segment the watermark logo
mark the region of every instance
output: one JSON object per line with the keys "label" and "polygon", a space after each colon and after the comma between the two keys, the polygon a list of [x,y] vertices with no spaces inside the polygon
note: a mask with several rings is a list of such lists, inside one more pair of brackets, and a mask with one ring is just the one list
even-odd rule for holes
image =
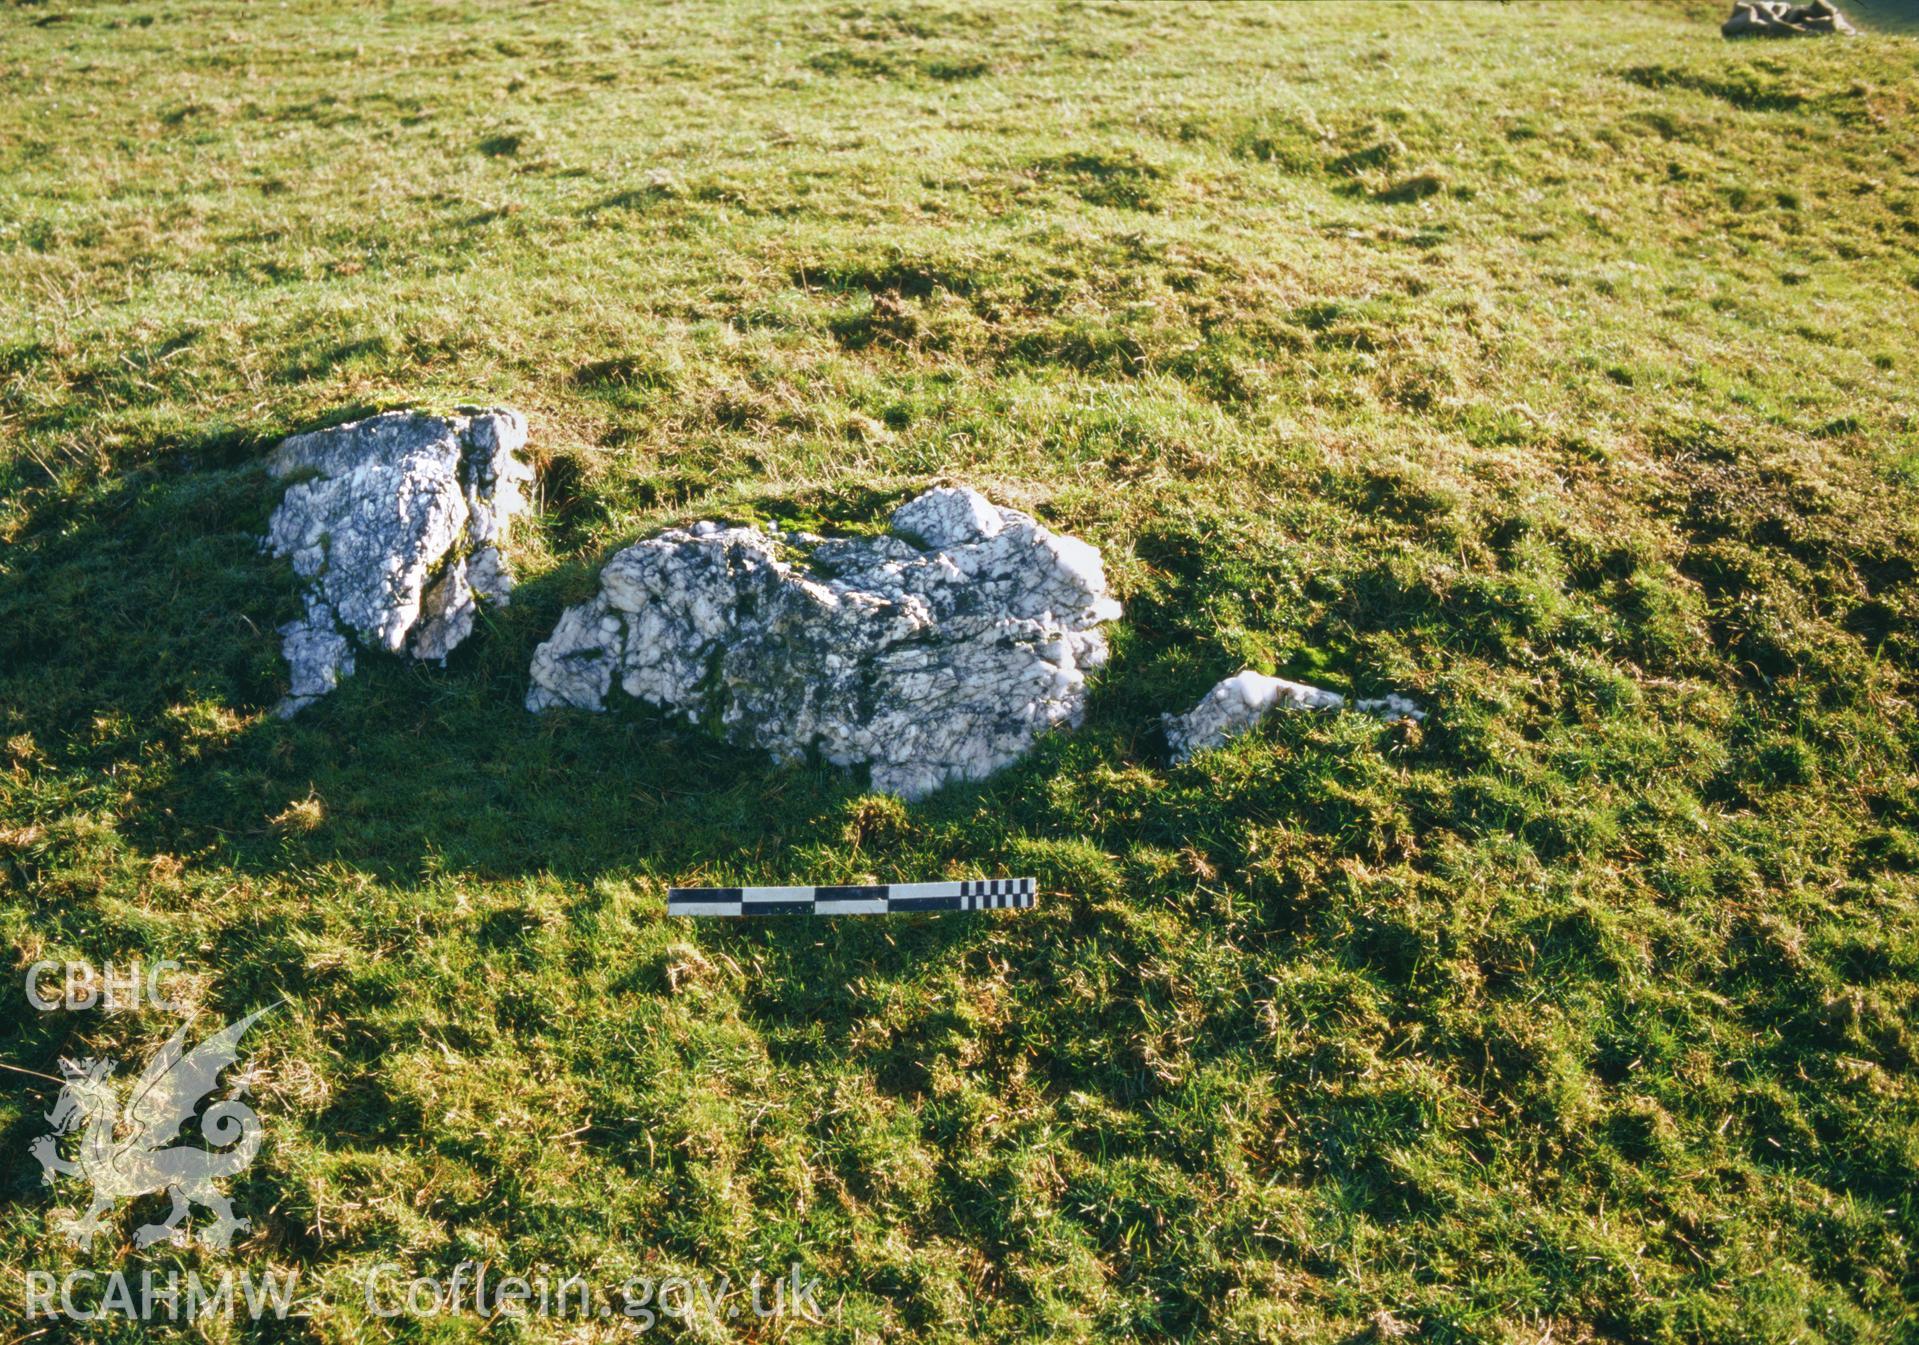
{"label": "watermark logo", "polygon": [[[261,1151],[263,1123],[244,1098],[255,1075],[250,1069],[235,1070],[244,1036],[275,1004],[188,1043],[191,1022],[183,1022],[128,1085],[116,1082],[117,1061],[99,1058],[60,1060],[60,1089],[46,1118],[51,1129],[28,1146],[48,1187],[70,1178],[92,1188],[84,1214],[56,1210],[48,1229],[91,1251],[122,1205],[164,1194],[172,1200],[168,1215],[134,1230],[135,1247],[186,1246],[191,1237],[213,1252],[225,1252],[250,1223],[237,1215],[221,1183],[247,1170]],[[375,1320],[466,1317],[490,1323],[501,1317],[594,1320],[625,1333],[643,1333],[664,1322],[695,1329],[791,1317],[821,1323],[820,1282],[793,1262],[785,1275],[756,1270],[746,1280],[698,1272],[634,1276],[612,1287],[597,1272],[517,1275],[469,1259],[442,1276],[411,1273],[399,1263],[380,1263],[364,1277],[364,1311]],[[320,1299],[297,1299],[298,1270],[243,1273],[229,1263],[212,1276],[137,1265],[120,1269],[26,1270],[23,1281],[26,1318],[95,1322],[118,1318],[172,1323],[309,1316]],[[163,991],[161,980],[178,962],[107,964],[36,962],[25,980],[28,1001],[41,1010],[148,1007],[189,1012],[188,1005]],[[194,1220],[196,1206],[212,1217]]]}
{"label": "watermark logo", "polygon": [[187,1012],[186,1007],[161,988],[164,975],[182,970],[180,962],[162,959],[145,968],[138,960],[122,967],[109,963],[99,969],[87,962],[37,961],[28,969],[24,983],[29,1003],[42,1012],[89,1009],[99,1005],[111,1012],[139,1009],[143,1004],[169,1012]]}
{"label": "watermark logo", "polygon": [[[53,1129],[29,1146],[49,1186],[60,1176],[80,1177],[92,1186],[92,1201],[82,1217],[59,1220],[55,1227],[83,1250],[105,1226],[104,1219],[120,1202],[165,1192],[173,1203],[165,1221],[143,1225],[135,1234],[135,1244],[143,1248],[163,1241],[186,1242],[189,1210],[196,1203],[213,1213],[213,1222],[199,1230],[198,1239],[210,1250],[224,1251],[250,1221],[237,1217],[217,1182],[247,1169],[259,1152],[263,1131],[257,1114],[241,1100],[249,1083],[244,1076],[200,1118],[200,1128],[211,1150],[175,1142],[202,1102],[217,1090],[221,1073],[237,1061],[240,1038],[272,1005],[224,1027],[188,1050],[184,1023],[151,1059],[124,1098],[111,1077],[117,1062],[99,1059],[61,1060],[65,1084],[46,1118]],[[60,1155],[62,1139],[78,1139],[73,1159]]]}
{"label": "watermark logo", "polygon": [[618,1320],[627,1330],[645,1332],[664,1320],[684,1326],[700,1322],[717,1325],[745,1318],[765,1321],[794,1316],[816,1325],[825,1321],[817,1298],[822,1282],[816,1277],[802,1278],[802,1267],[794,1261],[783,1276],[754,1271],[748,1281],[736,1282],[729,1276],[698,1273],[630,1277],[616,1288],[597,1290],[584,1273],[526,1276],[500,1273],[489,1262],[460,1261],[445,1278],[425,1275],[409,1278],[399,1263],[377,1264],[365,1280],[365,1308],[374,1317],[383,1319],[466,1314],[489,1322],[500,1316]]}
{"label": "watermark logo", "polygon": [[256,1321],[268,1316],[284,1320],[295,1305],[298,1272],[240,1274],[228,1269],[210,1280],[193,1270],[183,1277],[172,1270],[156,1273],[148,1268],[136,1274],[118,1270],[102,1275],[85,1269],[58,1276],[47,1270],[31,1269],[25,1273],[25,1315],[29,1318],[63,1318],[75,1321],[104,1321],[116,1316],[137,1321],[197,1322],[209,1318],[233,1319],[237,1311]]}

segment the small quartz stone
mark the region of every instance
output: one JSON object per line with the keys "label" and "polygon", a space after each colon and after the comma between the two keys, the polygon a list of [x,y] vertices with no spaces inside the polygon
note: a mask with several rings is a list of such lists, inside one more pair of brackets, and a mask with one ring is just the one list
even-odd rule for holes
{"label": "small quartz stone", "polygon": [[[1253,729],[1269,714],[1281,709],[1332,710],[1347,707],[1349,699],[1335,692],[1247,670],[1218,682],[1194,708],[1183,715],[1162,715],[1166,738],[1176,761],[1184,761],[1195,752],[1220,745]],[[1412,701],[1397,694],[1351,702],[1352,708],[1384,718],[1424,720],[1425,712]]]}
{"label": "small quartz stone", "polygon": [[1856,31],[1843,14],[1827,0],[1812,0],[1805,4],[1794,4],[1787,0],[1739,0],[1722,26],[1722,35],[1729,38],[1754,36],[1781,37],[1829,35],[1854,35]]}

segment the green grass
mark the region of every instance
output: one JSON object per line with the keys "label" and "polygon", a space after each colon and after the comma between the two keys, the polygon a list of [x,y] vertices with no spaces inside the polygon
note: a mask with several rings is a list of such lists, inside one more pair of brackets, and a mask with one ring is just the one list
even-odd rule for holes
{"label": "green grass", "polygon": [[[210,1020],[288,998],[253,1034],[268,1146],[232,1192],[255,1226],[238,1261],[300,1270],[314,1315],[258,1339],[467,1340],[477,1321],[372,1321],[356,1286],[378,1261],[440,1275],[465,1258],[597,1277],[805,1266],[825,1283],[825,1327],[705,1325],[698,1338],[1352,1341],[1910,1341],[1919,1331],[1919,717],[1919,44],[1908,38],[1731,44],[1716,35],[1724,6],[786,6],[15,4],[0,6],[0,925],[17,958],[181,959]],[[613,548],[663,525],[712,516],[864,529],[938,479],[962,480],[1101,545],[1129,611],[1085,725],[991,782],[903,807],[831,768],[777,767],[633,706],[602,718],[520,713],[531,651]],[[266,714],[285,687],[273,628],[298,608],[292,576],[256,553],[274,495],[258,461],[281,435],[371,407],[501,400],[529,413],[540,510],[514,540],[522,592],[440,670],[369,656],[343,690],[292,724]],[[1037,873],[1040,909],[996,918],[697,925],[664,917],[668,881],[920,878]],[[1423,732],[1352,717],[1293,717],[1183,767],[1168,764],[1156,721],[1244,665],[1430,704]],[[196,1252],[64,1249],[26,1148],[50,1099],[20,1076],[0,1103],[0,1328],[22,1340],[20,1270],[220,1264]],[[9,975],[0,1060],[47,1072],[64,1053],[143,1059],[172,1029],[166,1014],[32,1013]],[[602,1323],[499,1322],[493,1339],[621,1339]],[[72,1331],[117,1342],[192,1334],[112,1323]]]}

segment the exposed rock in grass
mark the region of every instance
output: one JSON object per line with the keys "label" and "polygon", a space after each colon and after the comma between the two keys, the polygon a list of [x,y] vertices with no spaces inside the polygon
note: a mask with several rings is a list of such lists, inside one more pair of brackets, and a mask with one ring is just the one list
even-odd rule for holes
{"label": "exposed rock in grass", "polygon": [[1087,676],[1108,654],[1100,624],[1118,616],[1097,549],[964,489],[940,487],[895,510],[888,536],[836,539],[702,523],[629,546],[607,563],[597,597],[568,611],[535,655],[527,707],[536,712],[559,704],[602,710],[614,678],[628,694],[698,721],[716,722],[729,738],[789,759],[815,749],[835,764],[870,763],[874,788],[916,799],[951,781],[980,779],[1021,757],[1044,731],[1081,720]]}
{"label": "exposed rock in grass", "polygon": [[1217,683],[1192,710],[1183,715],[1162,715],[1165,733],[1175,760],[1183,761],[1199,750],[1215,747],[1251,730],[1269,714],[1279,709],[1332,710],[1348,706],[1380,717],[1424,720],[1425,712],[1412,700],[1396,695],[1352,701],[1339,693],[1246,670]]}
{"label": "exposed rock in grass", "polygon": [[274,477],[292,480],[270,520],[264,547],[275,556],[288,558],[306,584],[304,615],[281,628],[283,651],[291,667],[291,688],[277,712],[288,717],[328,692],[354,670],[353,643],[424,659],[442,659],[470,634],[480,599],[504,603],[513,584],[499,547],[511,516],[521,508],[520,486],[532,473],[516,456],[526,441],[526,421],[516,410],[464,408],[450,417],[400,411],[286,439],[267,459]]}
{"label": "exposed rock in grass", "polygon": [[1853,35],[1855,30],[1842,13],[1826,0],[1811,0],[1808,4],[1794,5],[1785,0],[1740,0],[1722,26],[1722,35],[1729,38],[1751,36]]}

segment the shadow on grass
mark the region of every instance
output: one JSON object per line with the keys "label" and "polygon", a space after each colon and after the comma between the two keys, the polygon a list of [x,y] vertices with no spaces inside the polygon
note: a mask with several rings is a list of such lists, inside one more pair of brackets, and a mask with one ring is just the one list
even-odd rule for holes
{"label": "shadow on grass", "polygon": [[[1145,900],[1121,858],[1143,844],[1172,854],[1192,845],[1234,869],[1252,864],[1250,820],[1288,817],[1377,858],[1380,807],[1355,791],[1377,788],[1375,755],[1320,741],[1261,772],[1141,771],[1164,760],[1158,712],[1188,706],[1230,665],[1194,629],[1209,619],[1195,596],[1258,581],[1262,564],[1227,540],[1183,551],[1172,536],[1141,539],[1163,576],[1134,602],[1078,732],[1051,735],[1024,761],[982,785],[950,788],[869,828],[873,802],[856,774],[821,765],[780,765],[621,698],[607,715],[523,711],[530,655],[568,604],[590,595],[602,556],[582,556],[529,579],[442,668],[363,652],[355,677],[290,723],[269,714],[286,687],[276,628],[299,610],[295,578],[257,548],[278,491],[257,466],[267,440],[234,438],[39,504],[0,564],[0,745],[34,758],[24,815],[88,818],[105,844],[134,852],[52,860],[20,875],[44,907],[85,910],[99,889],[63,876],[151,866],[233,876],[234,892],[202,933],[229,1003],[354,1000],[359,973],[309,950],[327,920],[302,906],[299,894],[384,929],[415,887],[429,906],[437,883],[567,882],[569,918],[591,918],[603,882],[799,882],[1033,872],[1048,893],[1044,938],[1005,940],[990,920],[719,922],[677,936],[756,968],[745,1001],[794,1067],[834,1059],[844,1046],[822,1025],[846,1020],[855,982],[908,983],[989,953],[1039,985],[1063,975],[1053,945],[1103,947],[1145,960],[1153,941],[1126,922]],[[508,887],[485,895],[471,935],[481,958],[509,958],[539,915]],[[756,506],[790,524],[841,529],[895,502],[859,490]],[[926,1087],[923,1064],[955,1023],[937,1013],[880,1060],[882,1087],[910,1095]],[[1081,1060],[1060,1068],[1124,1097],[1142,1088],[1136,1063]],[[1273,897],[1261,937],[1286,938],[1302,918],[1295,901]],[[631,969],[643,991],[672,992],[645,961]],[[1305,746],[1320,723],[1285,728]],[[251,897],[253,879],[281,889]]]}
{"label": "shadow on grass", "polygon": [[274,874],[342,864],[383,882],[440,870],[493,878],[545,872],[581,880],[613,867],[695,877],[718,856],[739,856],[749,870],[817,831],[857,789],[835,770],[770,767],[763,753],[735,749],[639,707],[534,716],[520,709],[531,652],[569,602],[592,588],[592,566],[578,561],[532,579],[441,669],[362,652],[358,674],[291,723],[267,714],[285,687],[276,628],[298,611],[297,585],[285,566],[260,555],[257,542],[278,491],[250,464],[209,471],[135,473],[40,509],[11,549],[0,583],[0,652],[8,734],[29,734],[48,763],[65,774],[120,781],[116,827],[141,851]]}
{"label": "shadow on grass", "polygon": [[[8,551],[0,576],[0,738],[23,738],[62,794],[93,793],[122,839],[147,857],[262,875],[409,882],[439,873],[493,880],[538,875],[585,882],[614,871],[673,881],[828,881],[857,875],[811,871],[829,851],[884,868],[885,855],[844,844],[850,807],[865,793],[858,775],[823,765],[775,766],[762,751],[735,747],[618,696],[606,715],[522,710],[530,655],[567,605],[591,593],[601,556],[574,560],[527,580],[441,668],[361,651],[357,675],[290,723],[269,714],[286,686],[276,627],[298,613],[298,587],[288,568],[257,549],[278,491],[256,465],[267,438],[233,438],[41,503]],[[1051,743],[1031,762],[979,788],[953,788],[912,810],[917,819],[954,819],[1043,790],[1043,774],[1134,745],[1124,734],[1098,733],[1076,744]],[[1095,702],[1096,721],[1137,708],[1111,692],[1112,669]],[[796,501],[781,520],[825,527],[816,501]]]}

